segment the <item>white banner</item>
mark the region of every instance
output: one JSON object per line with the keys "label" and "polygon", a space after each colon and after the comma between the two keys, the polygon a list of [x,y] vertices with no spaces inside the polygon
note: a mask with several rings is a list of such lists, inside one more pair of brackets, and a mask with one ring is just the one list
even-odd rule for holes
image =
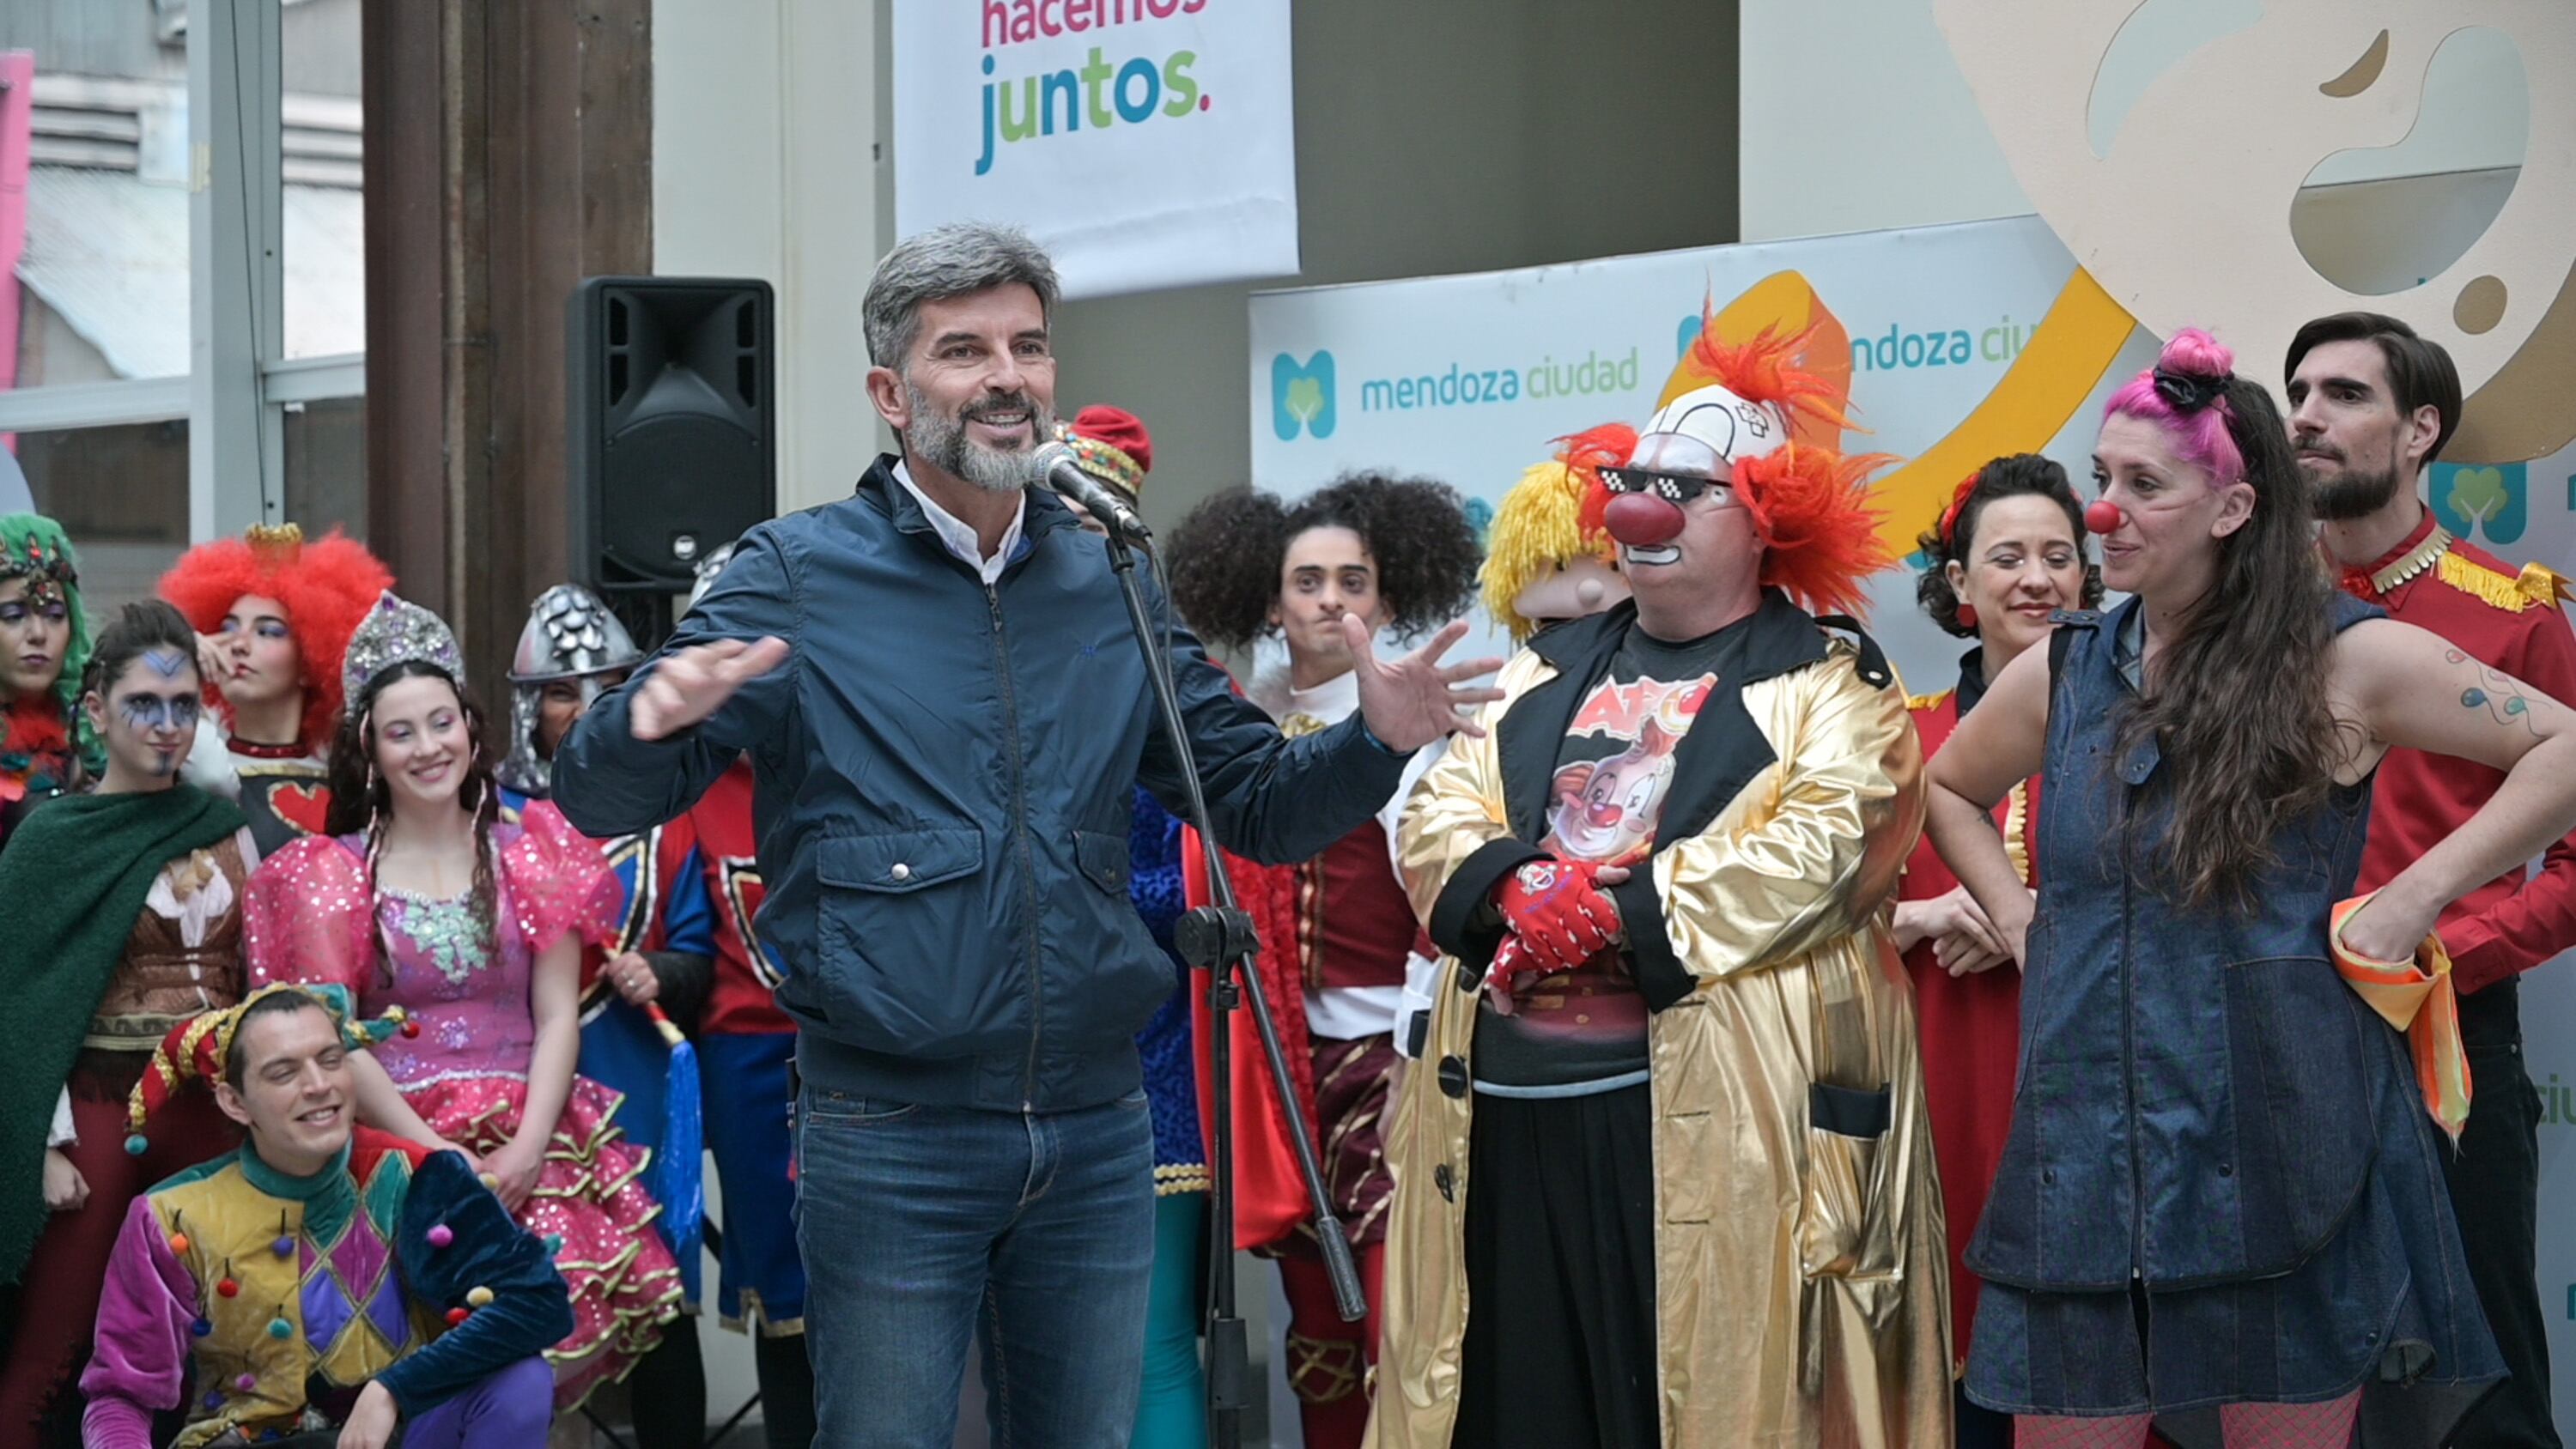
{"label": "white banner", "polygon": [[[2048,453],[2089,493],[2089,455],[2107,393],[2152,361],[2156,343],[2100,291],[2039,219],[2018,218],[1941,227],[1646,255],[1519,271],[1261,294],[1250,301],[1253,476],[1261,486],[1296,496],[1352,468],[1425,475],[1448,481],[1486,511],[1560,436],[1601,422],[1644,422],[1707,300],[1740,316],[1823,321],[1848,335],[1855,420],[1870,431],[1845,437],[1846,448],[1897,455],[1877,485],[1906,555],[1962,477],[1990,457],[2019,450]],[[2576,1219],[2576,977],[2565,957],[2528,974],[2523,1005],[2527,1065],[2543,1099],[2539,1274],[2562,1421],[2576,1416],[2576,1237],[2560,1229]],[[2434,468],[2428,491],[2444,525],[2517,564],[2533,560],[2576,573],[2576,447],[2524,465]],[[1964,645],[1933,628],[1915,605],[1912,559],[1874,580],[1872,630],[1918,693],[1951,687]],[[2281,392],[2278,356],[2246,356],[2239,367]],[[1510,652],[1490,628],[1480,652]]]}
{"label": "white banner", "polygon": [[1068,296],[1090,297],[1231,280],[1294,275],[1298,264],[1292,117],[1289,0],[896,0],[892,17],[896,227],[904,236],[959,219],[1023,225],[1052,252]]}
{"label": "white banner", "polygon": [[[1849,337],[1856,431],[1845,446],[1910,460],[1881,477],[1899,553],[1908,554],[1962,476],[1998,452],[2045,451],[2083,485],[2100,404],[2115,384],[2153,361],[2153,343],[2091,286],[2040,221],[2020,218],[1896,232],[1652,254],[1517,271],[1260,294],[1251,299],[1253,476],[1265,488],[1301,494],[1346,469],[1381,469],[1439,477],[1488,509],[1560,436],[1603,422],[1642,423],[1700,320],[1703,298],[1720,308],[1784,298],[1768,311],[1788,325],[1832,318]],[[1963,644],[1936,630],[1914,607],[1912,574],[1896,570],[1875,581],[1872,629],[1918,692],[1949,687]],[[2034,357],[2019,389],[1998,395],[1997,382],[2030,350],[2045,317],[2072,290],[2055,357]]]}

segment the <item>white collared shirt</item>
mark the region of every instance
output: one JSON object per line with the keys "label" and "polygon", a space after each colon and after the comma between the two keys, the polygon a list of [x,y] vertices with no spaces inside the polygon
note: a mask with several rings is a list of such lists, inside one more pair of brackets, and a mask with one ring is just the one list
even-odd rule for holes
{"label": "white collared shirt", "polygon": [[1018,495],[1014,516],[990,559],[983,556],[976,530],[941,507],[912,480],[906,463],[898,459],[891,476],[917,500],[937,534],[954,555],[978,571],[981,582],[988,587],[996,583],[1016,551],[1022,536],[1027,504],[1025,491]]}

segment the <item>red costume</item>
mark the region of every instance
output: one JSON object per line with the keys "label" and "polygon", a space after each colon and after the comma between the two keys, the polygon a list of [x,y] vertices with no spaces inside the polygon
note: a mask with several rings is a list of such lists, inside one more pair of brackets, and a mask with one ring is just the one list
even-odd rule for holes
{"label": "red costume", "polygon": [[716,969],[698,1029],[703,1036],[792,1034],[795,1025],[776,1004],[772,993],[781,976],[758,944],[751,927],[765,892],[756,856],[757,843],[752,810],[753,778],[747,762],[721,775],[673,830],[685,829],[693,838],[716,910]]}
{"label": "red costume", "polygon": [[[2428,512],[2405,540],[2371,567],[2345,571],[2346,591],[2386,609],[2391,617],[2434,633],[2481,661],[2560,701],[2576,698],[2576,637],[2557,604],[2568,594],[2566,582],[2538,564],[2516,570],[2474,544],[2453,538]],[[2452,958],[2454,987],[2464,997],[2540,964],[2576,942],[2576,836],[2551,846],[2536,877],[2519,867],[2463,896],[2440,917],[2439,933]],[[2375,890],[2467,821],[2501,785],[2502,773],[2469,760],[2392,748],[2377,772],[2375,804],[2357,890]]]}
{"label": "red costume", "polygon": [[[1903,956],[1914,986],[1926,1104],[1938,1161],[1947,1224],[1955,1370],[1965,1368],[1980,1283],[1961,1258],[1981,1218],[2010,1124],[2019,1052],[2019,971],[2009,963],[1956,978],[1935,961],[1936,941],[1926,938]],[[1963,669],[1961,689],[1907,701],[1928,761],[1957,727],[1963,703],[1971,709],[1984,687],[1974,651]],[[2035,885],[2031,847],[2040,783],[2036,777],[2012,790],[1994,817],[2026,885]],[[1928,900],[1947,894],[1960,883],[1925,836],[1909,858],[1898,886],[1899,901]]]}
{"label": "red costume", "polygon": [[[1301,1403],[1306,1442],[1317,1449],[1357,1444],[1368,1418],[1367,1367],[1373,1362],[1387,1210],[1394,1189],[1382,1146],[1398,1058],[1390,1032],[1420,929],[1394,871],[1384,816],[1352,831],[1312,860],[1291,866],[1261,866],[1228,856],[1228,873],[1266,948],[1256,960],[1335,1211],[1353,1250],[1371,1313],[1358,1325],[1338,1318],[1276,1086],[1248,1009],[1233,1020],[1231,1074],[1236,1102],[1236,1246],[1278,1257],[1292,1313],[1286,1374]],[[1356,706],[1356,684],[1347,674],[1313,691],[1289,691],[1277,679],[1257,682],[1254,694],[1292,736],[1324,727]],[[1196,835],[1184,833],[1184,891],[1192,906],[1209,901]],[[1210,1024],[1203,989],[1194,993],[1203,1122],[1207,1120]]]}

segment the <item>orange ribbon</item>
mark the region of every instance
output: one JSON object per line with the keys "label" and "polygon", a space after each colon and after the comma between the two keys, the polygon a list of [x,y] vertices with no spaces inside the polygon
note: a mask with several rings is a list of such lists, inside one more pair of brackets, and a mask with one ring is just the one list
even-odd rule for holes
{"label": "orange ribbon", "polygon": [[2469,1113],[2472,1096],[2472,1080],[2460,1033],[2450,959],[2438,935],[2429,935],[2411,960],[2389,961],[2363,956],[2345,946],[2342,933],[2350,918],[2372,899],[2376,892],[2344,900],[2333,909],[2330,920],[2330,945],[2338,973],[2377,1014],[2408,1037],[2420,1091],[2435,1121],[2456,1144]]}

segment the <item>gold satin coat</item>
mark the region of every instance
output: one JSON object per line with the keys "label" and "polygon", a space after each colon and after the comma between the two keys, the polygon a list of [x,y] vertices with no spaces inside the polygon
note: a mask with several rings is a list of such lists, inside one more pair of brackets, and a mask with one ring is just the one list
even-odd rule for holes
{"label": "gold satin coat", "polygon": [[[1673,947],[1698,982],[1690,996],[1649,1018],[1661,1440],[1669,1449],[1768,1446],[1946,1449],[1952,1438],[1944,1214],[1923,1098],[1910,989],[1888,931],[1887,904],[1924,820],[1921,750],[1901,692],[1864,683],[1850,642],[1834,639],[1823,662],[1743,686],[1743,703],[1779,761],[1756,775],[1701,834],[1657,851],[1651,865]],[[1456,989],[1457,962],[1447,961],[1418,1071],[1408,1071],[1387,1146],[1394,1175],[1372,1449],[1447,1449],[1454,1428],[1468,1298],[1463,1246],[1473,1094],[1446,1096],[1432,1064],[1469,1056],[1479,994]],[[1557,669],[1526,649],[1503,669],[1483,740],[1457,736],[1411,797],[1398,841],[1404,884],[1424,920],[1459,864],[1510,829],[1493,724]],[[1890,1088],[1890,1128],[1877,1140],[1841,1136],[1810,1126],[1809,1085]]]}

